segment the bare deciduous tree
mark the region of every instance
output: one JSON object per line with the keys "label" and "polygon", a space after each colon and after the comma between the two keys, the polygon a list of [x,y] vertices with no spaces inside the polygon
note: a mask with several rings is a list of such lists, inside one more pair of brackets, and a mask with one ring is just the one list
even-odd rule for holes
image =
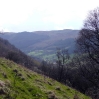
{"label": "bare deciduous tree", "polygon": [[86,20],[85,19],[83,30],[82,28],[79,34],[79,36],[77,40],[77,46],[81,53],[82,52],[87,53],[90,59],[94,60],[95,62],[99,64],[99,8],[97,8],[89,12],[89,14]]}
{"label": "bare deciduous tree", "polygon": [[62,78],[64,74],[65,66],[66,62],[68,61],[70,57],[67,49],[62,49],[64,50],[57,49],[57,55],[56,53],[57,57],[58,60],[57,61],[59,73],[58,72],[59,76],[58,79],[61,83]]}

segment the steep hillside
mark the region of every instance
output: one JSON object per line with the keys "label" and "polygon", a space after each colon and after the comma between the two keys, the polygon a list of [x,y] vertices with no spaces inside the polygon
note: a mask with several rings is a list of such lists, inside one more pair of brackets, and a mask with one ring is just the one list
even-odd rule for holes
{"label": "steep hillside", "polygon": [[75,90],[70,88],[70,87],[63,85],[58,82],[54,80],[44,76],[36,73],[25,68],[21,66],[20,66],[13,62],[3,58],[0,58],[0,99],[92,99],[88,97]]}
{"label": "steep hillside", "polygon": [[40,58],[44,59],[49,58],[53,60],[52,56],[53,57],[55,57],[55,54],[56,48],[60,47],[61,48],[66,48],[68,49],[70,53],[72,53],[75,47],[75,38],[77,38],[78,34],[79,31],[77,30],[71,30],[67,29],[65,30],[58,30],[48,31],[44,31],[28,32],[12,33],[4,33],[4,35],[0,34],[0,38],[1,37],[8,40],[10,43],[14,45],[21,50],[27,54],[31,56]]}
{"label": "steep hillside", "polygon": [[34,60],[28,56],[26,55],[21,51],[14,46],[9,43],[8,41],[1,38],[0,39],[0,56],[3,57],[4,57],[17,63],[25,66],[32,69],[35,68],[33,67],[38,65],[38,62],[35,60]]}
{"label": "steep hillside", "polygon": [[34,49],[31,47],[31,46],[39,42],[41,42],[48,39],[49,37],[46,35],[40,34],[29,32],[21,32],[19,33],[4,33],[4,35],[0,34],[1,37],[8,40],[10,43],[14,45],[18,48],[25,52],[32,50],[30,48]]}

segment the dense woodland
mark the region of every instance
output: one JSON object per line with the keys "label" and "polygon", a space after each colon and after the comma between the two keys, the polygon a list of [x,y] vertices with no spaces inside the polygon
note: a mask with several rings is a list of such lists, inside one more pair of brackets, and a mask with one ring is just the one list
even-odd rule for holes
{"label": "dense woodland", "polygon": [[56,80],[60,82],[76,89],[83,93],[88,95],[92,97],[92,99],[99,99],[99,8],[97,8],[89,12],[89,14],[84,23],[84,25],[82,29],[80,30],[78,38],[76,40],[76,47],[74,52],[72,56],[69,54],[69,50],[67,49],[56,48],[56,57],[57,57],[56,61],[51,63],[52,62],[43,61],[39,64],[38,62],[29,57],[19,50],[17,49],[13,46],[7,41],[0,38],[0,56],[8,59],[25,66],[39,73],[43,74]]}

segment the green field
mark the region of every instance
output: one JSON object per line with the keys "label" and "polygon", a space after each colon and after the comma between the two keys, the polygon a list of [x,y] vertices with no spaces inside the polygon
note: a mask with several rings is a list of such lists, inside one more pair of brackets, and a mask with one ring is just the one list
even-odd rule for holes
{"label": "green field", "polygon": [[43,60],[47,60],[52,61],[56,59],[56,55],[54,51],[53,53],[53,50],[34,50],[36,51],[29,52],[28,55],[30,56],[39,58]]}

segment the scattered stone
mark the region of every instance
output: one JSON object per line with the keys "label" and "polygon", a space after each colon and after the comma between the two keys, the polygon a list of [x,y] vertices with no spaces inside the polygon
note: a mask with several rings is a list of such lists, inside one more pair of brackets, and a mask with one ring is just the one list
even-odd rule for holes
{"label": "scattered stone", "polygon": [[21,80],[24,81],[25,79],[25,77],[21,77]]}
{"label": "scattered stone", "polygon": [[5,85],[10,87],[11,86],[11,82],[8,80],[6,80],[5,83]]}
{"label": "scattered stone", "polygon": [[30,78],[32,77],[28,74],[26,75]]}
{"label": "scattered stone", "polygon": [[4,78],[7,78],[7,75],[3,72],[2,74]]}
{"label": "scattered stone", "polygon": [[6,86],[5,82],[4,82],[0,80],[0,95],[5,94],[7,94],[9,90]]}
{"label": "scattered stone", "polygon": [[6,93],[2,87],[0,87],[0,95],[5,94],[6,94]]}
{"label": "scattered stone", "polygon": [[60,91],[61,89],[59,86],[55,88],[55,89]]}
{"label": "scattered stone", "polygon": [[20,73],[18,74],[16,75],[20,77],[23,75]]}
{"label": "scattered stone", "polygon": [[76,93],[73,98],[74,99],[80,99]]}
{"label": "scattered stone", "polygon": [[0,80],[0,87],[4,87],[5,85],[5,83],[4,82]]}
{"label": "scattered stone", "polygon": [[48,95],[48,99],[58,99],[55,95],[55,93],[50,91]]}
{"label": "scattered stone", "polygon": [[52,86],[52,83],[50,82],[47,83]]}
{"label": "scattered stone", "polygon": [[16,69],[14,69],[13,72],[17,73],[19,71]]}
{"label": "scattered stone", "polygon": [[52,91],[48,91],[48,94],[53,94],[53,92]]}

